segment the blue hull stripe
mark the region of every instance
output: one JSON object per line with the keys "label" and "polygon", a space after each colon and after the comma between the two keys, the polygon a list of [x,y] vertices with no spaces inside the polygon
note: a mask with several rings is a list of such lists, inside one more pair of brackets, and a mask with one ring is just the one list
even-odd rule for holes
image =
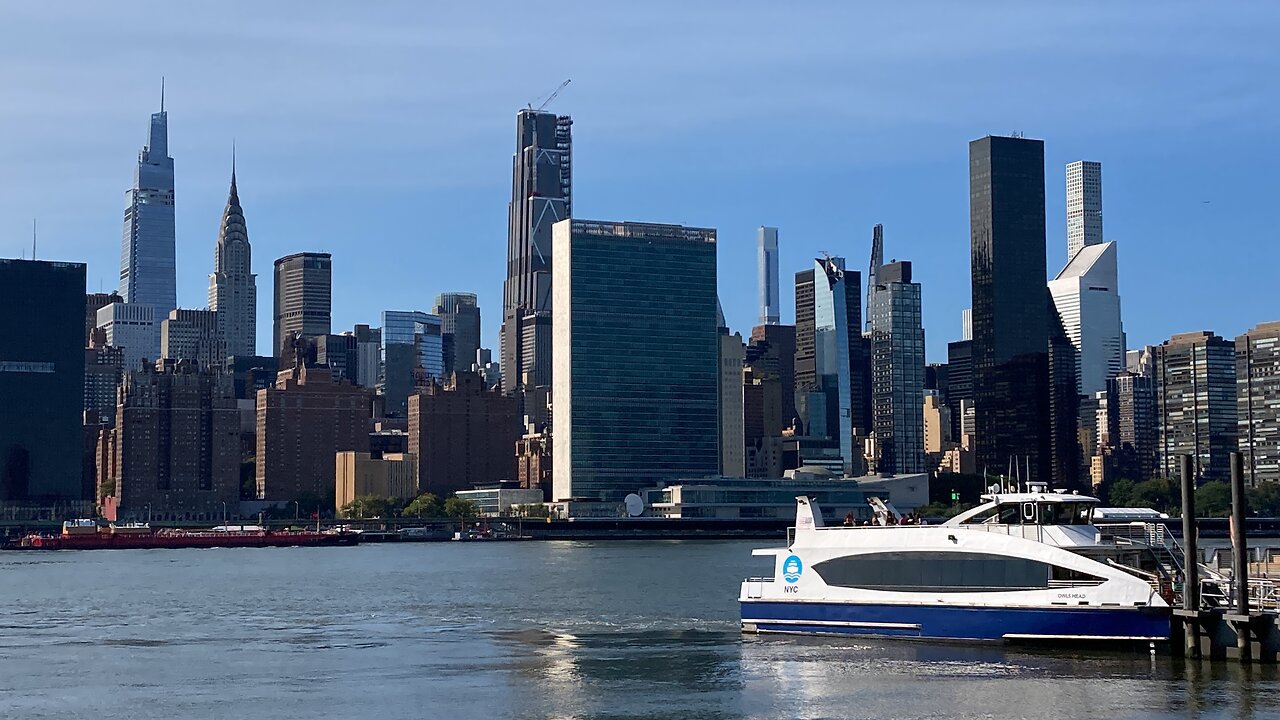
{"label": "blue hull stripe", "polygon": [[741,602],[742,621],[763,632],[828,633],[966,640],[1040,639],[1051,640],[1088,639],[1168,639],[1170,632],[1169,610],[1165,608],[1136,607],[1132,608],[1091,607],[1034,608],[888,605],[879,604],[769,602]]}

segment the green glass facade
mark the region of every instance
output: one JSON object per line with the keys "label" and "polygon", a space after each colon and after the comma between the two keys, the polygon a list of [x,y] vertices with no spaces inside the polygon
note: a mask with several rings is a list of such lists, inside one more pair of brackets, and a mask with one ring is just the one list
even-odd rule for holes
{"label": "green glass facade", "polygon": [[661,480],[718,474],[718,356],[715,230],[668,225],[571,220],[557,223],[553,231],[554,284],[553,289],[553,379],[552,412],[555,418],[553,491],[557,499],[594,498],[611,501]]}
{"label": "green glass facade", "polygon": [[6,308],[0,319],[0,504],[35,505],[81,498],[82,419],[85,364],[83,341],[86,300],[85,289],[86,268],[84,264],[0,259],[0,303]]}

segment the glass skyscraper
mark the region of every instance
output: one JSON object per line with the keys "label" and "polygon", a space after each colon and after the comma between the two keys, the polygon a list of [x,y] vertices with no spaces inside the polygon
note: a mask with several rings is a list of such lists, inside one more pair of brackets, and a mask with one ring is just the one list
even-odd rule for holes
{"label": "glass skyscraper", "polygon": [[844,257],[823,257],[815,260],[814,269],[796,273],[796,405],[806,435],[812,438],[827,438],[839,447],[845,473],[861,471],[862,449],[854,446],[853,435],[868,431],[866,378],[861,327],[861,275],[856,271],[846,270]]}
{"label": "glass skyscraper", "polygon": [[553,392],[555,413],[553,499],[592,498],[614,501],[663,479],[716,476],[720,458],[718,443],[718,355],[715,230],[674,225],[570,220],[553,227]]}
{"label": "glass skyscraper", "polygon": [[970,181],[973,359],[974,396],[976,419],[976,460],[978,467],[992,474],[1004,474],[1012,463],[1030,464],[1035,480],[1074,482],[1077,478],[1054,478],[1051,445],[1049,367],[1050,307],[1046,285],[1044,142],[1022,138],[989,136],[970,142]]}
{"label": "glass skyscraper", "polygon": [[517,396],[522,411],[541,425],[548,420],[544,402],[525,402],[525,393],[549,387],[551,381],[550,354],[551,332],[552,224],[571,218],[571,140],[572,118],[527,108],[517,113],[516,151],[513,158],[512,198],[509,207],[508,251],[500,343],[503,392]]}
{"label": "glass skyscraper", "polygon": [[419,384],[429,380],[442,381],[444,377],[442,323],[441,316],[419,311],[383,311],[382,316],[382,369],[380,385],[384,395],[387,415],[398,417],[406,417],[408,398]]}
{"label": "glass skyscraper", "polygon": [[925,473],[923,412],[925,357],[921,310],[921,285],[912,281],[911,262],[894,262],[876,268],[876,284],[871,290],[868,312],[872,346],[872,385],[873,431],[879,458],[876,469],[880,473]]}
{"label": "glass skyscraper", "polygon": [[126,302],[153,305],[157,317],[163,318],[176,307],[176,296],[174,162],[168,155],[167,130],[167,114],[164,109],[162,96],[161,111],[151,115],[148,139],[140,154],[135,168],[133,186],[127,191],[123,235],[120,278],[120,293]]}

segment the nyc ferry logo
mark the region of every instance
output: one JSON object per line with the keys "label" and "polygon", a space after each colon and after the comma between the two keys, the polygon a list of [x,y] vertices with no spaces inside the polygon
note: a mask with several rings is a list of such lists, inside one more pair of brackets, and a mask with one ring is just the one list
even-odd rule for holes
{"label": "nyc ferry logo", "polygon": [[798,556],[791,555],[783,562],[782,571],[783,578],[787,584],[795,584],[799,579],[803,570],[803,564]]}

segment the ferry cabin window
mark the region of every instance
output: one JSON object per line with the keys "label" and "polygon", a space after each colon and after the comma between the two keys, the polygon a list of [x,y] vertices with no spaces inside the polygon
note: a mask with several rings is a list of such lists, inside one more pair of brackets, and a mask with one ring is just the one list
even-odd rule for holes
{"label": "ferry cabin window", "polygon": [[833,586],[889,591],[924,592],[963,592],[1010,591],[1049,588],[1052,568],[1050,564],[1033,560],[982,553],[960,552],[888,552],[848,556],[818,563],[813,568],[826,584]]}
{"label": "ferry cabin window", "polygon": [[1040,503],[1039,508],[1039,525],[1086,525],[1091,523],[1092,506],[1087,503]]}

